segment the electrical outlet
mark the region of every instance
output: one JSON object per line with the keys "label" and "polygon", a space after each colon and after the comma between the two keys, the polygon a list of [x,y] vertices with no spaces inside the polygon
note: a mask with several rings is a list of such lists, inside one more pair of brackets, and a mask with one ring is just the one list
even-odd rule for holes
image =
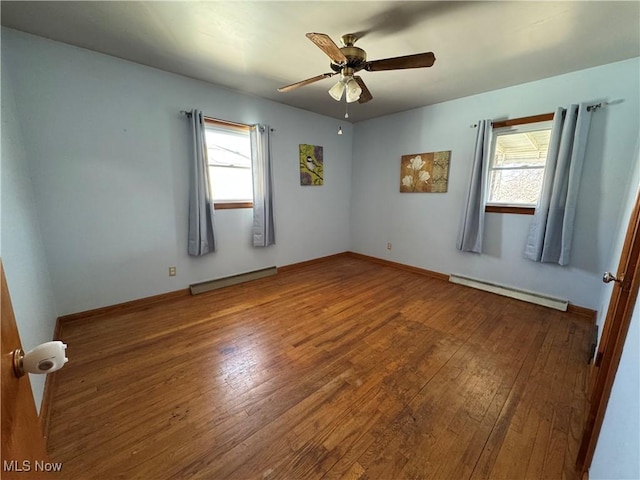
{"label": "electrical outlet", "polygon": [[390,242],[388,243],[387,244],[387,250],[392,250],[392,243]]}
{"label": "electrical outlet", "polygon": [[169,267],[169,276],[176,276],[176,267],[172,266],[173,267]]}

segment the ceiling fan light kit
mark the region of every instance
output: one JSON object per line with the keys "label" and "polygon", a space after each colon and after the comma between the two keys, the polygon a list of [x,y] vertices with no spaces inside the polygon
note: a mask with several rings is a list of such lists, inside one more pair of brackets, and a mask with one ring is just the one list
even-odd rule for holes
{"label": "ceiling fan light kit", "polygon": [[340,101],[342,97],[345,90],[345,85],[342,80],[341,80],[331,87],[328,92],[336,101]]}
{"label": "ceiling fan light kit", "polygon": [[352,77],[349,78],[345,77],[339,81],[328,91],[332,98],[333,98],[337,101],[341,100],[344,93],[346,92],[346,103],[352,103],[359,100],[362,93],[362,89],[356,80]]}
{"label": "ceiling fan light kit", "polygon": [[362,89],[356,81],[355,79],[351,78],[346,82],[346,99],[347,103],[351,103],[359,100],[362,92]]}
{"label": "ceiling fan light kit", "polygon": [[340,101],[346,91],[346,103],[356,102],[365,103],[373,98],[361,77],[354,74],[360,70],[375,71],[421,68],[431,67],[435,61],[435,55],[430,52],[390,58],[373,61],[367,61],[366,51],[354,45],[358,38],[355,34],[346,34],[341,37],[343,47],[339,48],[328,35],[320,33],[307,33],[306,36],[330,58],[331,62],[330,66],[333,72],[322,74],[278,89],[279,92],[286,92],[341,73],[341,78],[328,92],[336,101]]}

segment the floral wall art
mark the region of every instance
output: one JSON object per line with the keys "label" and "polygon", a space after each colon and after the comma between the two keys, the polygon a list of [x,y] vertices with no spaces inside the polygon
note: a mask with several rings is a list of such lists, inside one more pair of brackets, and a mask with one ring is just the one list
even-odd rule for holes
{"label": "floral wall art", "polygon": [[310,186],[323,185],[323,147],[319,146],[300,144],[299,147],[300,157],[300,184],[304,186]]}
{"label": "floral wall art", "polygon": [[401,156],[400,192],[423,192],[440,193],[447,192],[448,181],[449,165],[451,151],[434,152],[408,155]]}

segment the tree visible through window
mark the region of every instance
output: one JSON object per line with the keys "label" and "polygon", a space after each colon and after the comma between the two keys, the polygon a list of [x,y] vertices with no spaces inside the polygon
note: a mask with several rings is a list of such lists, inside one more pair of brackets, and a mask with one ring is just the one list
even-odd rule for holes
{"label": "tree visible through window", "polygon": [[207,121],[205,131],[208,156],[211,189],[216,208],[230,208],[242,206],[252,206],[246,204],[253,202],[253,190],[251,164],[251,147],[249,133],[249,126],[244,127],[231,124],[227,125],[221,122],[215,122]]}
{"label": "tree visible through window", "polygon": [[541,193],[551,129],[551,121],[533,124],[513,126],[494,130],[493,137],[491,163],[489,167],[487,205],[528,207],[535,206]]}

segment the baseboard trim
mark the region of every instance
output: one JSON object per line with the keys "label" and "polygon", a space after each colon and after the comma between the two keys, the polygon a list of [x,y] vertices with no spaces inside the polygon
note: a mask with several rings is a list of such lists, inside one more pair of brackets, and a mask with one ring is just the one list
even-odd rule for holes
{"label": "baseboard trim", "polygon": [[547,307],[561,311],[567,311],[568,304],[567,300],[551,296],[506,285],[475,278],[468,277],[452,273],[449,277],[449,281],[453,283],[511,298],[530,303]]}
{"label": "baseboard trim", "polygon": [[[64,323],[80,320],[102,315],[116,313],[125,313],[147,307],[157,303],[183,297],[191,296],[191,289],[187,288],[121,303],[80,312],[64,315],[57,318],[54,336],[58,339],[61,329]],[[349,252],[343,252],[336,254],[317,258],[301,262],[277,267],[278,272],[285,272],[308,266],[313,264],[320,263],[337,258],[347,256]]]}
{"label": "baseboard trim", "polygon": [[[116,313],[125,313],[147,307],[157,303],[183,297],[191,296],[191,289],[187,288],[121,303],[80,312],[64,315],[57,318],[56,327],[54,334],[55,339],[59,339],[60,332],[64,323],[80,320],[102,315]],[[320,263],[333,259],[347,256],[350,252],[342,252],[336,254],[287,265],[277,267],[278,273],[285,272],[308,266],[313,264]]]}
{"label": "baseboard trim", "polygon": [[[125,313],[147,307],[157,303],[191,295],[191,289],[187,288],[161,294],[81,312],[61,316],[57,318],[54,334],[54,339],[60,339],[61,330],[64,323],[112,313]],[[449,275],[384,259],[350,251],[343,252],[300,262],[277,267],[278,273],[283,273],[332,260],[347,257],[356,258],[378,264],[392,267],[443,281],[449,282]],[[596,310],[569,303],[567,312],[583,316],[595,323],[597,315]]]}
{"label": "baseboard trim", "polygon": [[[387,260],[350,251],[348,251],[343,254],[339,254],[335,256],[345,255],[379,264],[401,269],[407,271],[423,275],[447,282],[449,282],[449,275],[400,263]],[[597,317],[597,311],[589,308],[569,303],[567,307],[567,313],[570,313],[582,316],[587,320],[595,324]]]}
{"label": "baseboard trim", "polygon": [[275,275],[278,273],[278,269],[274,266],[262,269],[217,279],[210,280],[193,284],[190,285],[190,289],[191,295],[195,295],[230,286]]}
{"label": "baseboard trim", "polygon": [[61,340],[60,335],[61,337],[61,330],[62,326],[61,323],[61,317],[57,317],[56,320],[54,328],[53,336],[53,340],[55,341],[57,340]]}
{"label": "baseboard trim", "polygon": [[567,312],[586,317],[595,325],[597,317],[597,311],[592,309],[569,303],[567,307]]}
{"label": "baseboard trim", "polygon": [[379,264],[392,267],[414,273],[440,280],[448,282],[450,277],[446,274],[425,269],[391,261],[350,251],[346,253],[352,257],[357,258]]}
{"label": "baseboard trim", "polygon": [[65,323],[102,315],[116,313],[125,313],[143,308],[162,302],[178,298],[190,296],[190,291],[188,288],[142,298],[109,306],[106,306],[86,311],[65,315],[58,317],[58,321],[61,326]]}
{"label": "baseboard trim", "polygon": [[44,388],[42,401],[39,415],[39,419],[42,433],[45,440],[45,446],[47,446],[50,421],[52,411],[53,399],[55,388],[56,378],[57,372],[56,372],[46,375]]}
{"label": "baseboard trim", "polygon": [[[47,446],[50,421],[52,411],[53,399],[55,388],[56,376],[56,372],[45,376],[45,382],[39,416],[39,419],[43,436],[45,440],[45,446]],[[58,316],[55,323],[52,341],[61,340],[61,322]]]}
{"label": "baseboard trim", "polygon": [[334,254],[296,263],[286,265],[278,267],[278,273],[286,272],[317,264],[332,260],[349,256],[349,252],[343,252]]}

